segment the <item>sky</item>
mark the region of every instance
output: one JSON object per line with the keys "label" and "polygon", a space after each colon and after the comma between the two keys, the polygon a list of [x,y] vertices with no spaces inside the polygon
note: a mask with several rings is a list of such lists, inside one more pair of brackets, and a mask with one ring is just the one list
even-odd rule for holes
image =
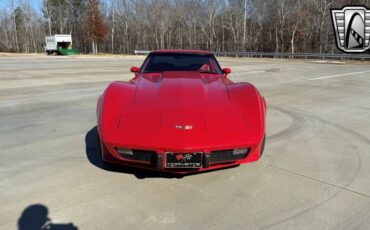
{"label": "sky", "polygon": [[[42,2],[42,0],[29,0],[32,4],[33,7],[37,12],[41,12]],[[10,9],[9,8],[9,0],[0,0],[0,10],[6,8]],[[13,0],[15,3],[16,4],[21,0]],[[104,2],[107,2],[107,0],[104,0]]]}
{"label": "sky", "polygon": [[[42,0],[30,0],[34,9],[38,11],[41,11]],[[9,0],[0,0],[0,9],[8,8],[9,10]],[[14,0],[14,1],[16,5],[18,1],[16,0]]]}

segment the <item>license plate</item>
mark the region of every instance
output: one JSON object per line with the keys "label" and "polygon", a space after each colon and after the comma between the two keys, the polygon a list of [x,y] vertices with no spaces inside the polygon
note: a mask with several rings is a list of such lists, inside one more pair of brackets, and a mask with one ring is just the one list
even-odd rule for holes
{"label": "license plate", "polygon": [[166,167],[169,168],[201,168],[202,166],[202,153],[198,152],[199,153],[166,153]]}

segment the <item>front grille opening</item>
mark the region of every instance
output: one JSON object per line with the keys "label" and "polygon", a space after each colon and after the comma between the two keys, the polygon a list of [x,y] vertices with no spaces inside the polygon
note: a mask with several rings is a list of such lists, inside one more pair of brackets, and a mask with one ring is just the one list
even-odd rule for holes
{"label": "front grille opening", "polygon": [[133,160],[143,162],[152,164],[156,163],[157,155],[158,154],[154,151],[142,150],[132,150],[132,154],[125,153],[121,153],[118,151],[117,151],[120,155],[122,157],[129,160]]}
{"label": "front grille opening", "polygon": [[238,152],[233,149],[229,149],[231,150],[226,150],[212,151],[210,155],[210,161],[211,165],[213,163],[228,162],[235,161],[243,159],[247,157],[250,150],[251,149],[246,149],[248,150],[244,153],[236,153]]}

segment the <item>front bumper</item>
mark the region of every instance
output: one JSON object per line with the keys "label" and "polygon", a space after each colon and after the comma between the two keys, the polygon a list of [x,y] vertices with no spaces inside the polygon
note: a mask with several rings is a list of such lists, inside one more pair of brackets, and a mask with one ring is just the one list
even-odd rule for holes
{"label": "front bumper", "polygon": [[[217,169],[226,168],[238,165],[256,161],[260,158],[260,153],[262,142],[255,145],[251,145],[247,147],[249,149],[248,153],[243,156],[236,156],[232,154],[232,149],[226,150],[203,151],[202,167],[198,168],[166,168],[166,153],[164,152],[145,150],[133,150],[134,154],[132,155],[123,155],[117,152],[116,148],[105,144],[101,141],[102,151],[102,159],[107,162],[126,166],[158,171],[167,172],[178,174],[185,174],[208,171]],[[190,151],[181,151],[185,153]]]}

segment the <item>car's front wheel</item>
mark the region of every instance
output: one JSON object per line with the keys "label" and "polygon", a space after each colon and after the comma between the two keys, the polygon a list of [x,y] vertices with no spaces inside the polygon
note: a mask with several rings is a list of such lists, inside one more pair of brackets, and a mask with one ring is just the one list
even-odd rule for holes
{"label": "car's front wheel", "polygon": [[260,154],[260,158],[262,156],[265,148],[265,145],[266,135],[264,135],[261,146]]}
{"label": "car's front wheel", "polygon": [[97,132],[97,153],[99,158],[101,162],[104,167],[108,167],[112,164],[104,160],[103,155],[108,153],[108,150],[104,144],[101,140],[99,135]]}

